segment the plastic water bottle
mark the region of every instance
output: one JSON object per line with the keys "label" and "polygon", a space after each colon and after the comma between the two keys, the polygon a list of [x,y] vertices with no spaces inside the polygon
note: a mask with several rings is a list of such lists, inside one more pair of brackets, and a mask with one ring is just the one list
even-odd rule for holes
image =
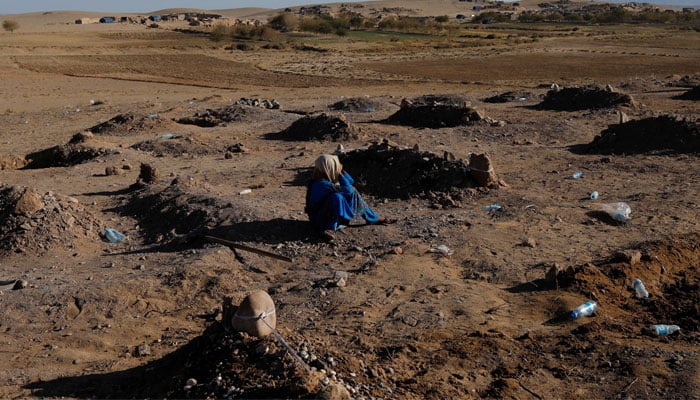
{"label": "plastic water bottle", "polygon": [[126,239],[126,237],[122,234],[116,230],[105,227],[104,234],[107,240],[111,243],[115,243],[120,242]]}
{"label": "plastic water bottle", "polygon": [[577,307],[571,312],[570,317],[573,319],[577,319],[586,316],[590,316],[596,311],[597,307],[597,303],[593,301],[588,301],[583,304]]}
{"label": "plastic water bottle", "polygon": [[593,191],[590,195],[590,199],[592,200],[596,200],[598,198],[599,194],[597,191]]}
{"label": "plastic water bottle", "polygon": [[680,327],[676,325],[675,325],[656,324],[658,325],[651,325],[650,327],[651,331],[657,335],[669,335],[674,333],[680,331]]}
{"label": "plastic water bottle", "polygon": [[572,175],[573,180],[574,179],[578,179],[582,177],[582,172],[580,171],[578,171],[576,172]]}
{"label": "plastic water bottle", "polygon": [[486,211],[497,210],[501,208],[502,207],[498,204],[500,203],[494,203],[494,204],[482,207],[483,210]]}
{"label": "plastic water bottle", "polygon": [[640,279],[635,279],[633,282],[633,287],[635,291],[638,298],[647,299],[649,296],[649,294],[645,287],[643,283]]}

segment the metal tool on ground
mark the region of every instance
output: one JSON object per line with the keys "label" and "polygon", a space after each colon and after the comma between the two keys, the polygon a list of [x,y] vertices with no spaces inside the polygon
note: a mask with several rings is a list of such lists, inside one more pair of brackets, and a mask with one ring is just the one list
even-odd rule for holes
{"label": "metal tool on ground", "polygon": [[255,253],[261,255],[280,260],[292,263],[294,259],[281,255],[264,250],[259,249],[240,244],[227,240],[207,235],[205,235],[204,238],[210,241],[228,246],[237,249]]}

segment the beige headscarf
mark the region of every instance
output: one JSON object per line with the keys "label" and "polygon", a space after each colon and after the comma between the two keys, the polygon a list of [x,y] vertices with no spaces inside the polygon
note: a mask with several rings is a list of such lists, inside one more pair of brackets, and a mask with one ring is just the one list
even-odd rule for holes
{"label": "beige headscarf", "polygon": [[339,177],[342,170],[342,165],[339,160],[337,156],[333,155],[325,154],[318,157],[315,162],[315,166],[313,176],[314,179],[325,179],[329,180],[334,183],[338,182]]}

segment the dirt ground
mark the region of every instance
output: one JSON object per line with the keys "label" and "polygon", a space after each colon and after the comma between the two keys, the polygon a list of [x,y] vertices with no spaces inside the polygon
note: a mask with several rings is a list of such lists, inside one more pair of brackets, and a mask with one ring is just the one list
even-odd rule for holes
{"label": "dirt ground", "polygon": [[[82,14],[59,12],[17,16],[20,30],[0,33],[0,262],[1,398],[130,398],[585,399],[700,399],[700,234],[698,228],[700,185],[698,101],[679,97],[700,83],[700,41],[696,33],[662,27],[618,26],[535,32],[495,31],[497,38],[450,42],[443,37],[369,42],[356,39],[312,36],[299,39],[322,52],[287,48],[238,51],[195,35],[135,25],[71,25]],[[344,161],[373,210],[398,222],[382,227],[355,221],[329,243],[313,232],[304,213],[305,186],[315,158],[342,145]],[[226,296],[236,304],[257,288],[267,291],[275,302],[277,331],[305,363],[298,363],[273,335],[260,339],[230,330],[222,308]],[[450,104],[449,114],[477,110],[482,118],[459,124],[404,124],[394,118],[405,104],[432,98],[421,110],[441,119],[441,98],[461,100]],[[552,107],[554,82],[563,88],[596,86],[632,97],[626,104],[599,104],[589,95],[571,112]],[[489,156],[494,184],[479,186],[468,160],[479,153]],[[206,241],[205,234],[292,258],[292,263]],[[629,222],[618,222],[602,211],[602,203],[626,202],[632,209]],[[599,305],[594,315],[571,321],[569,311],[590,299]],[[664,337],[647,333],[650,324],[677,324],[681,332]],[[128,240],[110,244],[103,235],[105,226],[120,231]],[[631,285],[637,277],[645,283],[650,298],[638,300]],[[277,100],[280,109],[257,106]]]}

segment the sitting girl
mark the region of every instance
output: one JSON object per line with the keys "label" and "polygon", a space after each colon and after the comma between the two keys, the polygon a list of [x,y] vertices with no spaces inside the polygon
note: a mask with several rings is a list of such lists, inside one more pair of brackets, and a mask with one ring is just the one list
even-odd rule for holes
{"label": "sitting girl", "polygon": [[333,155],[322,155],[316,159],[312,180],[308,183],[305,210],[313,226],[320,231],[325,238],[333,240],[333,233],[344,228],[351,220],[361,217],[369,224],[387,224],[395,221],[385,218],[381,218],[369,208],[358,192],[353,186],[354,180],[348,173],[342,170],[342,166],[337,156]]}

